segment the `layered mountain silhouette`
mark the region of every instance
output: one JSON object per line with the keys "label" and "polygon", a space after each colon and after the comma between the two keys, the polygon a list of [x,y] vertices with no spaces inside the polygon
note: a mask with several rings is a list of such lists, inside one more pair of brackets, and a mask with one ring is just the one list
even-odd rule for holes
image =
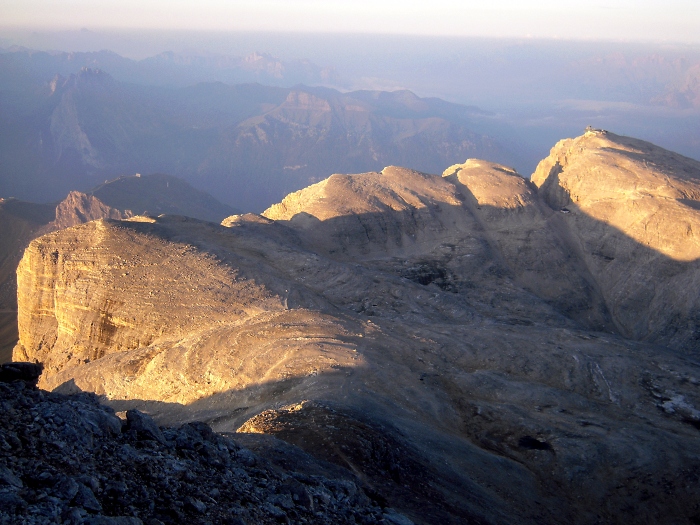
{"label": "layered mountain silhouette", "polygon": [[42,81],[25,72],[0,69],[3,104],[8,109],[1,125],[0,151],[3,159],[0,194],[36,201],[57,200],[71,190],[85,191],[117,173],[167,173],[183,178],[199,189],[216,195],[219,200],[240,209],[259,212],[288,193],[318,181],[335,171],[354,172],[380,169],[389,164],[409,165],[423,171],[438,172],[454,158],[485,157],[504,162],[510,160],[508,153],[488,134],[484,111],[434,99],[422,99],[407,91],[342,93],[331,89],[300,86],[292,88],[268,87],[257,84],[227,85],[220,83],[201,83],[187,88],[167,88],[119,82],[102,69],[86,68],[68,76],[55,75]]}
{"label": "layered mountain silhouette", "polygon": [[[270,433],[355,473],[368,491],[417,523],[585,523],[680,522],[697,520],[698,431],[700,422],[697,304],[700,163],[642,141],[592,129],[556,145],[529,182],[507,166],[473,159],[447,168],[442,176],[396,167],[354,175],[335,175],[287,196],[261,214],[232,215],[219,224],[173,215],[96,220],[32,240],[18,268],[19,340],[13,359],[41,361],[45,367],[39,386],[64,392],[93,391],[118,409],[138,407],[165,424],[205,419],[218,432]],[[358,118],[355,110],[337,114],[326,99],[308,94],[292,94],[265,115],[249,121],[251,140],[264,141],[276,124],[303,110],[310,126],[327,118]]]}
{"label": "layered mountain silhouette", "polygon": [[[83,67],[109,71],[122,81],[135,84],[184,87],[203,82],[249,83],[258,82],[268,85],[283,86],[302,84],[334,83],[338,81],[338,73],[332,68],[317,65],[307,60],[283,60],[267,53],[253,52],[245,56],[210,53],[177,53],[170,51],[140,60],[129,59],[112,51],[104,50],[97,52],[47,52],[18,47],[14,47],[0,52],[0,70],[16,73],[42,81],[57,74],[67,77]],[[3,82],[11,83],[13,78],[0,76]]]}
{"label": "layered mountain silhouette", "polygon": [[667,87],[664,93],[653,100],[656,104],[666,105],[677,108],[687,109],[700,107],[700,64],[696,64],[688,68],[684,76],[681,81]]}

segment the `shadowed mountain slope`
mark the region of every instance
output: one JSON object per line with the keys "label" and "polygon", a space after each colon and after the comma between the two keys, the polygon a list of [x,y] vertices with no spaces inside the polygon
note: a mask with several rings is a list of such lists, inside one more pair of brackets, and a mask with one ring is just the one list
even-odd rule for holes
{"label": "shadowed mountain slope", "polygon": [[[697,273],[694,260],[676,260],[635,236],[634,225],[585,214],[583,209],[554,200],[566,183],[566,166],[557,182],[531,184],[508,167],[474,159],[447,169],[442,177],[395,167],[357,175],[336,175],[287,197],[262,215],[232,215],[220,225],[174,216],[122,221],[102,219],[33,240],[18,269],[20,339],[14,359],[41,360],[46,368],[40,386],[63,391],[92,390],[119,408],[140,407],[166,423],[205,419],[218,431],[273,433],[317,456],[351,469],[368,488],[417,523],[615,523],[697,520],[697,489],[700,364],[689,315],[671,301],[662,312],[649,300],[628,311],[658,328],[634,339],[616,313],[619,304],[634,303],[636,289],[619,288],[614,297],[591,261],[584,223],[635,255],[635,261],[655,261],[649,272],[673,264],[689,279]],[[604,159],[611,172],[587,172],[575,180],[598,177],[590,187],[601,189],[628,156],[622,148],[645,148],[643,143],[609,134],[603,143],[567,153],[568,167],[582,154]],[[685,187],[699,170],[687,163],[688,177],[674,175],[676,156],[651,149],[646,160],[663,169],[670,187]],[[618,177],[618,190],[605,197],[625,203],[636,182]],[[666,199],[666,187],[644,189],[650,200]],[[660,228],[678,217],[660,210],[655,216]],[[554,163],[558,146],[540,167]],[[688,189],[683,200],[698,202]]]}
{"label": "shadowed mountain slope", "polygon": [[190,184],[179,178],[163,174],[139,175],[133,176],[125,176],[105,183],[88,192],[109,206],[123,210],[131,210],[134,214],[145,215],[176,214],[218,223],[235,212],[233,208],[221,203],[209,194],[195,189]]}
{"label": "shadowed mountain slope", "polygon": [[282,221],[295,230],[310,248],[335,258],[367,263],[380,269],[392,271],[423,284],[435,283],[444,290],[472,295],[483,290],[483,301],[489,301],[487,294],[498,295],[500,286],[517,284],[518,293],[534,293],[556,306],[558,311],[598,329],[606,328],[608,321],[606,311],[592,279],[548,223],[553,211],[539,202],[535,188],[511,169],[484,161],[469,160],[465,165],[456,165],[446,170],[442,178],[396,167],[385,168],[382,172],[357,175],[334,175],[327,180],[290,195],[264,212],[265,217]]}

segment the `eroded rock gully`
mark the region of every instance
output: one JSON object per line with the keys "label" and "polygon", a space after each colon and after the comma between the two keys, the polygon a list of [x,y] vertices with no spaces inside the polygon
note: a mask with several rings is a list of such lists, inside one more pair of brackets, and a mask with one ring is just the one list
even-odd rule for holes
{"label": "eroded rock gully", "polygon": [[[46,367],[38,386],[60,392],[93,391],[118,410],[137,408],[172,426],[203,419],[221,434],[241,430],[276,435],[318,457],[353,472],[366,492],[416,523],[581,523],[684,522],[700,519],[698,494],[700,403],[698,245],[694,232],[700,231],[700,164],[643,142],[609,133],[591,131],[558,144],[529,182],[508,168],[476,159],[448,168],[441,177],[390,166],[380,173],[338,175],[290,195],[261,215],[232,216],[219,225],[181,217],[96,221],[42,237],[29,245],[18,271],[20,338],[14,358],[41,361]],[[256,447],[278,457],[259,436]]]}

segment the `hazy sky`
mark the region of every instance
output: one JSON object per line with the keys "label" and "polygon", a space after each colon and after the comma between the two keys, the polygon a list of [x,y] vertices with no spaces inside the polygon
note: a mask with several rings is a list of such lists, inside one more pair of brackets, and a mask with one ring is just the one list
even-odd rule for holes
{"label": "hazy sky", "polygon": [[700,42],[700,0],[390,0],[188,0],[0,0],[0,26],[78,29],[133,28],[215,30],[270,30],[275,31],[394,33],[430,35],[531,37],[653,41]]}

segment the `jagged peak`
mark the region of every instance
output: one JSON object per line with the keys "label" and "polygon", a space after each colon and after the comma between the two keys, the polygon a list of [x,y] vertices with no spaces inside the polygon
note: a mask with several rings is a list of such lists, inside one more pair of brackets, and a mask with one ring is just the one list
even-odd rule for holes
{"label": "jagged peak", "polygon": [[60,202],[56,208],[56,218],[50,225],[51,228],[58,229],[66,228],[101,218],[121,219],[129,218],[134,214],[129,210],[122,211],[111,207],[105,204],[96,197],[77,191],[71,191],[64,200]]}

